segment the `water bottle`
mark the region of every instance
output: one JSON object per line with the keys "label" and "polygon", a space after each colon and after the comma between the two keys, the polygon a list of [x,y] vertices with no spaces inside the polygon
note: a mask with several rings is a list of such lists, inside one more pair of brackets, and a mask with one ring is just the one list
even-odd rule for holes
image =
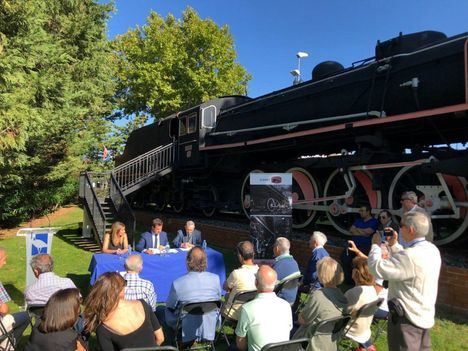
{"label": "water bottle", "polygon": [[131,245],[128,245],[128,255],[130,256],[132,253],[132,249]]}
{"label": "water bottle", "polygon": [[207,246],[207,244],[206,240],[203,240],[202,245],[203,250],[206,250]]}

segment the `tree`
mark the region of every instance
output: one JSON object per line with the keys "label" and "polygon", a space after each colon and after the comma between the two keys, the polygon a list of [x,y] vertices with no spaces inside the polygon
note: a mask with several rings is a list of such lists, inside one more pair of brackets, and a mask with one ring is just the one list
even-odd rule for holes
{"label": "tree", "polygon": [[0,225],[12,224],[47,211],[56,206],[68,201],[76,194],[78,174],[83,169],[92,167],[97,150],[101,149],[111,126],[105,119],[113,109],[114,84],[109,45],[105,31],[110,5],[101,5],[92,0],[1,0],[0,5]]}
{"label": "tree", "polygon": [[133,114],[148,113],[160,119],[178,110],[193,106],[214,97],[233,94],[245,94],[250,75],[246,71],[236,60],[236,54],[232,37],[227,26],[219,27],[210,19],[202,20],[192,8],[186,8],[180,21],[171,14],[164,19],[155,12],[151,12],[145,25],[117,37],[114,42],[117,86],[117,103],[120,108],[119,114],[129,115]]}

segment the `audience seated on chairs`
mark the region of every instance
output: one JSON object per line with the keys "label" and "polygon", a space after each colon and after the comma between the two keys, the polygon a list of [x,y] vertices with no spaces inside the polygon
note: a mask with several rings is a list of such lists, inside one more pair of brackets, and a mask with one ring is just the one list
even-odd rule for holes
{"label": "audience seated on chairs", "polygon": [[80,311],[80,302],[81,300],[79,290],[75,288],[69,288],[58,291],[52,295],[46,305],[43,313],[41,319],[37,321],[31,333],[30,339],[26,347],[25,351],[39,351],[43,350],[64,351],[75,350],[82,351],[86,350],[84,343],[77,331],[73,328],[78,318]]}
{"label": "audience seated on chairs", "polygon": [[136,250],[148,254],[153,254],[153,251],[150,249],[157,249],[162,250],[169,244],[166,232],[162,231],[163,226],[163,222],[160,218],[155,218],[152,222],[151,230],[141,234],[141,238],[136,246]]}
{"label": "audience seated on chairs", "polygon": [[125,225],[121,222],[114,222],[111,227],[111,232],[104,235],[103,241],[102,252],[112,254],[124,254],[128,252],[128,238],[125,229]]}
{"label": "audience seated on chairs", "polygon": [[148,347],[161,345],[164,340],[164,335],[158,320],[148,304],[144,300],[132,301],[125,300],[125,280],[118,272],[107,272],[100,276],[94,284],[85,302],[85,308],[84,313],[86,321],[86,331],[91,332],[96,331],[99,343],[103,351],[117,350],[134,347]]}
{"label": "audience seated on chairs", "polygon": [[[378,298],[376,290],[374,287],[375,282],[374,277],[370,274],[366,258],[360,257],[355,257],[353,260],[353,264],[352,277],[356,286],[345,292],[345,296],[348,301],[348,313],[355,315],[359,309],[364,305],[377,300]],[[373,315],[361,316],[353,322],[346,336],[359,344],[358,350],[376,350],[375,346],[372,344],[371,335],[371,326]]]}
{"label": "audience seated on chairs", "polygon": [[255,282],[256,278],[256,274],[258,270],[258,266],[254,262],[254,249],[253,244],[249,241],[243,241],[238,244],[236,249],[237,253],[237,257],[241,266],[240,268],[233,270],[225,282],[223,288],[229,293],[226,297],[226,301],[223,307],[222,313],[231,319],[238,320],[240,304],[237,304],[231,307],[232,302],[234,297],[238,292],[255,290],[256,288]]}
{"label": "audience seated on chairs", "polygon": [[[207,259],[205,251],[201,247],[195,246],[187,254],[186,262],[188,273],[172,282],[165,308],[159,305],[156,312],[159,318],[165,325],[168,333],[166,336],[170,339],[169,333],[176,332],[177,321],[183,305],[193,302],[214,301],[219,301],[221,297],[221,288],[218,275],[206,271],[207,265]],[[214,310],[209,313],[202,316],[188,315],[182,318],[181,339],[177,339],[185,344],[189,344],[196,340],[214,340],[219,311]]]}
{"label": "audience seated on chairs", "polygon": [[[275,257],[275,260],[272,267],[277,273],[277,278],[280,283],[288,279],[297,277],[301,275],[298,265],[296,261],[290,253],[290,243],[288,239],[284,237],[278,237],[273,247],[273,253]],[[284,299],[292,305],[295,301],[298,289],[298,285],[294,285],[296,286],[282,288],[278,295],[279,297]]]}
{"label": "audience seated on chairs", "polygon": [[48,254],[39,254],[32,257],[30,264],[34,275],[38,278],[36,282],[28,286],[25,290],[25,300],[28,305],[45,305],[52,294],[61,289],[76,288],[76,287],[72,280],[68,278],[62,278],[53,273],[54,261],[52,257]]}
{"label": "audience seated on chairs", "polygon": [[244,304],[241,308],[240,317],[235,331],[236,337],[236,345],[239,350],[260,351],[264,345],[289,340],[289,335],[292,328],[292,317],[291,308],[288,302],[276,296],[274,292],[275,284],[277,280],[277,274],[271,267],[264,265],[259,268],[257,275],[257,287],[258,293],[257,297],[253,300]]}
{"label": "audience seated on chairs", "polygon": [[[331,257],[325,257],[317,263],[317,276],[323,288],[312,291],[310,296],[304,307],[300,312],[298,318],[298,323],[300,326],[292,338],[295,339],[306,337],[311,338],[315,333],[315,329],[322,321],[341,316],[346,312],[348,301],[337,286],[343,282],[344,278],[343,272],[339,263]],[[317,336],[311,339],[310,350],[337,350],[337,345],[336,340],[332,340],[332,334]]]}
{"label": "audience seated on chairs", "polygon": [[194,246],[201,246],[202,242],[201,232],[195,228],[195,223],[192,221],[187,221],[185,226],[183,229],[179,229],[175,238],[173,241],[173,246],[180,248],[191,248]]}
{"label": "audience seated on chairs", "polygon": [[156,310],[157,302],[157,298],[156,294],[155,289],[151,281],[140,278],[139,275],[143,268],[143,262],[142,258],[139,254],[135,254],[127,257],[125,261],[126,274],[123,276],[126,281],[125,294],[125,300],[136,300],[143,299],[151,308],[154,312]]}
{"label": "audience seated on chairs", "polygon": [[[7,331],[11,331],[13,328],[13,333],[16,340],[19,341],[21,337],[28,325],[30,320],[27,312],[19,312],[12,314],[8,314],[9,310],[9,306],[6,303],[12,300],[1,282],[0,283],[0,317],[3,324]],[[0,248],[0,269],[6,264],[7,260],[7,253],[4,248]]]}

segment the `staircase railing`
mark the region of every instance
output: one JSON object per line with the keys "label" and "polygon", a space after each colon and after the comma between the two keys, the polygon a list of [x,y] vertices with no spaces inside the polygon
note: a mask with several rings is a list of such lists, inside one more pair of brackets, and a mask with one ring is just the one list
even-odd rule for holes
{"label": "staircase railing", "polygon": [[88,210],[90,219],[95,231],[102,243],[103,236],[105,232],[106,228],[106,221],[104,212],[102,208],[95,188],[98,185],[95,181],[93,185],[89,175],[86,171],[85,173],[80,174],[80,182],[79,195],[84,201],[84,203]]}
{"label": "staircase railing", "polygon": [[126,190],[127,190],[152,176],[157,174],[171,167],[173,163],[175,143],[171,143],[166,145],[156,148],[145,153],[118,166],[112,171],[120,188],[125,195]]}
{"label": "staircase railing", "polygon": [[130,206],[117,181],[114,175],[111,172],[110,177],[110,191],[109,195],[115,207],[117,213],[117,217],[125,224],[129,243],[131,243],[133,248],[135,247],[134,236],[136,228],[136,219]]}

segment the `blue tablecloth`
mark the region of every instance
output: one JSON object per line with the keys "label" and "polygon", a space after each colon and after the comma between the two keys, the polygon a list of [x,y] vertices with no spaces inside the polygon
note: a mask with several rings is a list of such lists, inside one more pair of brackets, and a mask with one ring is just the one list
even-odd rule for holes
{"label": "blue tablecloth", "polygon": [[[156,289],[158,302],[165,302],[168,296],[171,285],[173,281],[187,273],[186,263],[185,263],[187,251],[178,250],[178,253],[167,254],[163,256],[161,255],[155,255],[141,254],[143,259],[143,268],[140,277],[151,281]],[[113,271],[124,271],[124,264],[126,255],[119,256],[114,254],[94,254],[90,263],[89,270],[91,274],[90,284],[93,285],[96,279],[103,273]],[[218,275],[220,279],[221,289],[226,278],[224,258],[221,253],[210,248],[206,248],[208,264],[207,271]]]}

